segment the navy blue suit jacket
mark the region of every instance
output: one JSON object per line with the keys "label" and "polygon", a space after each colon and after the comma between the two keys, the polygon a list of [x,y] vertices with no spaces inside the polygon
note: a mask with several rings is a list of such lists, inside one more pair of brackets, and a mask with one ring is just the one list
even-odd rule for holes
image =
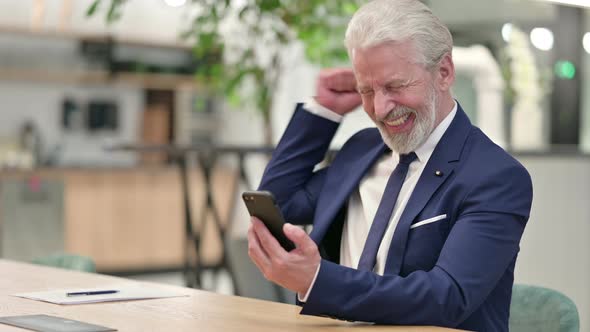
{"label": "navy blue suit jacket", "polygon": [[[514,269],[522,233],[529,216],[532,200],[532,186],[530,176],[524,167],[494,143],[480,130],[472,125],[460,105],[455,117],[433,152],[411,196],[394,232],[383,276],[339,265],[340,240],[348,199],[363,177],[384,152],[386,148],[377,129],[371,128],[358,132],[345,143],[328,167],[314,172],[314,166],[323,160],[339,124],[305,111],[300,103],[264,174],[260,188],[274,193],[286,219],[295,224],[314,224],[310,236],[318,245],[323,258],[315,284],[302,310],[302,314],[329,316],[342,319],[404,325],[434,325],[480,331],[507,331]],[[446,219],[410,229],[412,224],[444,214]]]}

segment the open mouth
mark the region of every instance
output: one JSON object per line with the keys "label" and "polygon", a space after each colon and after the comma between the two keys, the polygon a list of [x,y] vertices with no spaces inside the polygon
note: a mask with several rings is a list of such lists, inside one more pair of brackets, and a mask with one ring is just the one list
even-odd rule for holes
{"label": "open mouth", "polygon": [[383,121],[383,123],[387,126],[390,131],[396,132],[400,132],[404,131],[408,128],[412,126],[410,125],[414,122],[415,116],[414,112],[409,112],[393,119],[387,121]]}
{"label": "open mouth", "polygon": [[385,121],[388,126],[399,126],[405,123],[408,119],[410,115],[410,113],[407,113],[395,119],[389,121]]}

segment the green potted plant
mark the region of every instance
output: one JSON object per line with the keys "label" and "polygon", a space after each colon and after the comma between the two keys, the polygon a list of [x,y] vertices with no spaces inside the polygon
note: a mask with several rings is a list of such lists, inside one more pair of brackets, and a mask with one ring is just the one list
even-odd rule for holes
{"label": "green potted plant", "polygon": [[[192,43],[194,56],[201,64],[194,75],[198,81],[205,84],[213,93],[224,96],[229,102],[235,105],[252,104],[262,115],[265,129],[264,138],[266,144],[271,144],[273,135],[271,110],[279,79],[285,70],[284,51],[286,47],[298,41],[304,42],[306,56],[311,62],[323,65],[345,61],[346,52],[342,42],[345,28],[349,18],[360,5],[361,0],[306,0],[302,1],[280,0],[244,0],[240,1],[224,0],[194,0],[185,6],[187,10],[199,8],[191,24],[181,36]],[[94,15],[103,2],[108,2],[107,22],[114,22],[124,14],[124,4],[130,0],[95,0],[88,9],[88,15]],[[229,25],[233,24],[238,27],[240,34],[237,38],[227,38],[223,30]],[[246,90],[243,86],[249,83],[250,87]]]}

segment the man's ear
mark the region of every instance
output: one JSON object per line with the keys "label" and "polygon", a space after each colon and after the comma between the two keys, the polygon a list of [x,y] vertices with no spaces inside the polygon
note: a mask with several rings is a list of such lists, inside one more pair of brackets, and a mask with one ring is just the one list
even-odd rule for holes
{"label": "man's ear", "polygon": [[451,54],[447,52],[443,57],[439,63],[437,73],[438,88],[442,91],[449,91],[453,84],[455,80],[455,70],[454,65]]}

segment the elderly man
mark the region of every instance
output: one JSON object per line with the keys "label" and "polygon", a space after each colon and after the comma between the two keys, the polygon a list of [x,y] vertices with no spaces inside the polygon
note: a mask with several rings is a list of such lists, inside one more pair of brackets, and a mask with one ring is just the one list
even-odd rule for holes
{"label": "elderly man", "polygon": [[[435,325],[481,331],[507,331],[514,269],[522,233],[529,216],[532,199],[531,179],[525,168],[471,124],[461,107],[451,96],[451,87],[455,78],[450,31],[418,0],[376,0],[362,6],[349,23],[345,38],[353,68],[326,70],[320,74],[316,96],[307,103],[299,105],[264,174],[260,188],[274,193],[286,219],[293,224],[314,224],[310,236],[299,228],[287,223],[282,231],[297,245],[295,250],[286,252],[260,221],[254,218],[249,233],[249,254],[266,278],[296,292],[303,307],[302,313],[384,324]],[[322,161],[342,117],[362,103],[365,111],[378,127],[361,130],[346,142],[328,167],[314,171],[314,167]]]}

